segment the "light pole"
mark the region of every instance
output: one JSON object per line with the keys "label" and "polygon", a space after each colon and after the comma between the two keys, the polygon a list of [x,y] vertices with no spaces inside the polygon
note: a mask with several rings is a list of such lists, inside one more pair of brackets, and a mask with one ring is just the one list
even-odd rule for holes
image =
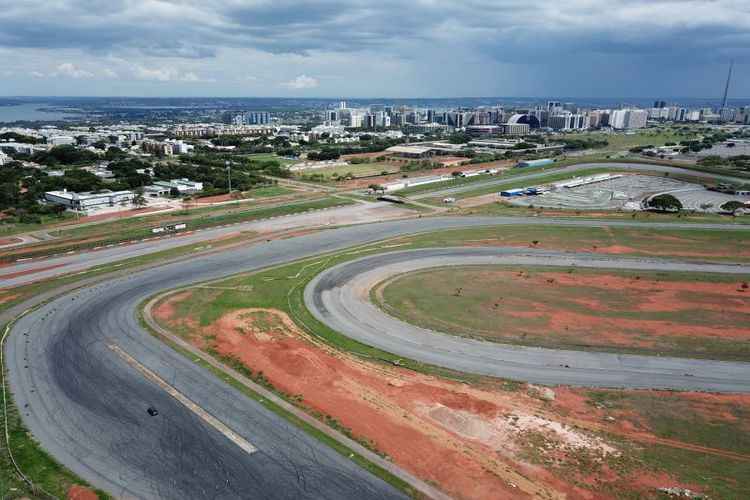
{"label": "light pole", "polygon": [[230,195],[232,190],[231,185],[231,162],[228,160],[226,160],[225,163],[228,176],[228,191]]}

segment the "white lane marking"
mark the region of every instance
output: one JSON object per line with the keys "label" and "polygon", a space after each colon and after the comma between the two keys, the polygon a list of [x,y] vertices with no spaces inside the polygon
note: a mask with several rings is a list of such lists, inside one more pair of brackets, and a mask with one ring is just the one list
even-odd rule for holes
{"label": "white lane marking", "polygon": [[136,369],[147,379],[155,383],[200,418],[213,427],[248,454],[251,454],[257,451],[256,447],[232,430],[227,426],[181,393],[175,388],[162,379],[155,373],[140,363],[114,343],[107,346],[117,354],[127,363]]}

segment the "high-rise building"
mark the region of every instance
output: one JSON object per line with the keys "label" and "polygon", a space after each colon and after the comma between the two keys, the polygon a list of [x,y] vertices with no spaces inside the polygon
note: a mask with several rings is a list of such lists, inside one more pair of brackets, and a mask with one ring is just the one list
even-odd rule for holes
{"label": "high-rise building", "polygon": [[666,106],[666,102],[662,100],[658,100],[654,102],[654,108],[665,108]]}
{"label": "high-rise building", "polygon": [[724,123],[731,123],[735,121],[736,113],[737,115],[737,110],[733,108],[728,108],[724,107],[719,110],[719,120]]}
{"label": "high-rise building", "polygon": [[548,126],[556,130],[579,130],[589,128],[589,120],[587,115],[575,113],[566,112],[564,113],[559,113],[548,116]]}
{"label": "high-rise building", "polygon": [[614,110],[610,116],[610,127],[617,129],[633,129],[642,128],[646,126],[648,118],[648,111],[639,109],[621,109],[619,110]]}

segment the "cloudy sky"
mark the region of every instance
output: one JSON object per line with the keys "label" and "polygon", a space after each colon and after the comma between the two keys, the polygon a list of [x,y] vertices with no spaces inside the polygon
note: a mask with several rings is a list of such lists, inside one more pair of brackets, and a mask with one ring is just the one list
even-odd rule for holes
{"label": "cloudy sky", "polygon": [[709,97],[720,95],[730,59],[737,61],[732,96],[750,98],[750,0],[345,0],[0,0],[0,95],[36,95],[422,97],[462,96]]}

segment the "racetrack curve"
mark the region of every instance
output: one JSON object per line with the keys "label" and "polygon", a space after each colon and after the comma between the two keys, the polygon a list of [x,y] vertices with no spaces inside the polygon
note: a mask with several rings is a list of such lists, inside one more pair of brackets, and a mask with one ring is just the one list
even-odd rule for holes
{"label": "racetrack curve", "polygon": [[[69,469],[94,485],[118,497],[161,498],[379,498],[400,496],[397,491],[247,397],[222,380],[148,334],[140,325],[135,310],[145,299],[165,290],[270,266],[389,237],[426,231],[504,224],[544,224],[580,226],[630,226],[738,230],[750,229],[742,226],[640,223],[626,221],[598,222],[579,220],[484,218],[453,218],[414,219],[338,228],[289,239],[243,247],[138,272],[73,291],[44,304],[17,320],[5,344],[8,380],[23,421],[44,449]],[[199,406],[259,449],[250,456],[115,354],[113,345],[130,355]],[[149,417],[145,410],[151,404],[161,411],[157,417]]]}
{"label": "racetrack curve", "polygon": [[559,384],[594,387],[670,389],[722,392],[750,392],[750,363],[553,349],[510,345],[465,338],[421,328],[392,317],[371,302],[370,290],[379,283],[406,272],[452,265],[502,265],[579,267],[658,271],[709,272],[748,275],[750,271],[749,265],[692,263],[661,259],[639,259],[589,254],[575,254],[507,248],[464,248],[460,247],[401,251],[374,255],[337,265],[316,276],[305,288],[305,303],[314,316],[332,329],[363,343],[409,359],[460,371],[549,385]]}

